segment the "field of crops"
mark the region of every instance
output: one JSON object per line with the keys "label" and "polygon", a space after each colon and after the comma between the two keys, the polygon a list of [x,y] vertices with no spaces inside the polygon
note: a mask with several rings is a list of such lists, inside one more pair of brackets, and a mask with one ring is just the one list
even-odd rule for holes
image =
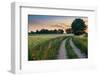
{"label": "field of crops", "polygon": [[54,35],[34,35],[28,36],[28,60],[44,60],[57,59],[58,52],[61,42],[67,37],[63,34],[61,35],[57,35],[53,34]]}

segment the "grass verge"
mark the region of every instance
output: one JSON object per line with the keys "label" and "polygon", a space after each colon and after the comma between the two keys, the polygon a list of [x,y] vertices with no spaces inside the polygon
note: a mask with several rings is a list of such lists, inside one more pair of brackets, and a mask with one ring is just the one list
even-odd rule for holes
{"label": "grass verge", "polygon": [[69,37],[67,41],[66,39],[66,44],[65,44],[67,55],[69,59],[74,59],[78,58],[78,57],[71,46],[70,47],[69,39],[70,39]]}
{"label": "grass verge", "polygon": [[87,58],[88,56],[88,41],[87,37],[81,37],[75,36],[77,37],[73,37],[72,39],[74,43],[81,51],[81,53],[85,54]]}

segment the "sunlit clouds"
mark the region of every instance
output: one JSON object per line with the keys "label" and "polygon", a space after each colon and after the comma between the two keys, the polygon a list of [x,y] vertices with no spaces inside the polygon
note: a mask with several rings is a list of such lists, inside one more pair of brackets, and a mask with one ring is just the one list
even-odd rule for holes
{"label": "sunlit clouds", "polygon": [[35,31],[43,29],[54,30],[55,29],[59,30],[57,29],[63,29],[64,31],[64,33],[66,29],[71,27],[71,25],[74,19],[75,21],[76,18],[80,18],[84,20],[86,25],[88,25],[88,18],[86,17],[79,17],[75,16],[77,17],[73,16],[52,16],[48,15],[50,16],[46,15],[28,15],[28,28],[29,26],[28,30],[30,30],[28,32],[32,31],[36,32]]}

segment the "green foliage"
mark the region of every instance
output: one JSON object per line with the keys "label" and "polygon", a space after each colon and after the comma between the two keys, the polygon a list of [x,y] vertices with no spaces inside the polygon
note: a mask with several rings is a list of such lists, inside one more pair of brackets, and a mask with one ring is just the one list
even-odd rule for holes
{"label": "green foliage", "polygon": [[35,36],[31,36],[31,38],[29,35],[29,40],[28,55],[28,60],[45,60],[56,59],[57,57],[59,48],[62,41],[63,40],[67,37],[65,36],[59,36],[59,37],[55,35],[54,37],[43,35],[45,36],[41,35],[37,35],[35,38]]}
{"label": "green foliage", "polygon": [[72,23],[71,28],[72,26],[72,30],[75,35],[80,35],[86,32],[84,31],[86,28],[85,22],[81,19],[75,19]]}
{"label": "green foliage", "polygon": [[70,46],[69,41],[70,37],[66,42],[65,46],[66,48],[67,55],[69,59],[74,59],[78,58],[78,57],[75,52],[74,52],[72,47]]}
{"label": "green foliage", "polygon": [[72,39],[75,44],[81,51],[81,53],[85,54],[87,58],[88,56],[88,41],[87,37],[81,37],[75,36],[77,37],[73,37],[73,39]]}
{"label": "green foliage", "polygon": [[39,30],[35,31],[37,32],[32,31],[27,34],[63,34],[65,32],[63,31],[65,30],[61,29],[56,30],[58,29],[53,30],[43,29]]}

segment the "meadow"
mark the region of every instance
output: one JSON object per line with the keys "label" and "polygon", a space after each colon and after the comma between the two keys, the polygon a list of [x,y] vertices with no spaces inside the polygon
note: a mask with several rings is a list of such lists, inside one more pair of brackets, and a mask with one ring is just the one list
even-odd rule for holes
{"label": "meadow", "polygon": [[57,59],[58,52],[61,42],[67,37],[63,34],[58,34],[60,35],[54,34],[50,35],[52,34],[48,35],[50,34],[46,35],[42,35],[44,34],[40,35],[32,35],[28,36],[28,60],[46,60],[50,59],[48,60],[53,59]]}
{"label": "meadow", "polygon": [[71,46],[69,41],[70,41],[71,38],[76,47],[80,49],[81,53],[85,55],[87,58],[88,56],[88,38],[86,37],[75,36],[71,35],[63,34],[35,34],[33,35],[29,35],[28,38],[28,59],[29,61],[36,60],[52,60],[57,59],[57,58],[61,44],[65,39],[67,39],[65,44],[64,44],[67,54],[66,54],[69,60],[70,59],[75,59],[79,58],[72,47]]}

